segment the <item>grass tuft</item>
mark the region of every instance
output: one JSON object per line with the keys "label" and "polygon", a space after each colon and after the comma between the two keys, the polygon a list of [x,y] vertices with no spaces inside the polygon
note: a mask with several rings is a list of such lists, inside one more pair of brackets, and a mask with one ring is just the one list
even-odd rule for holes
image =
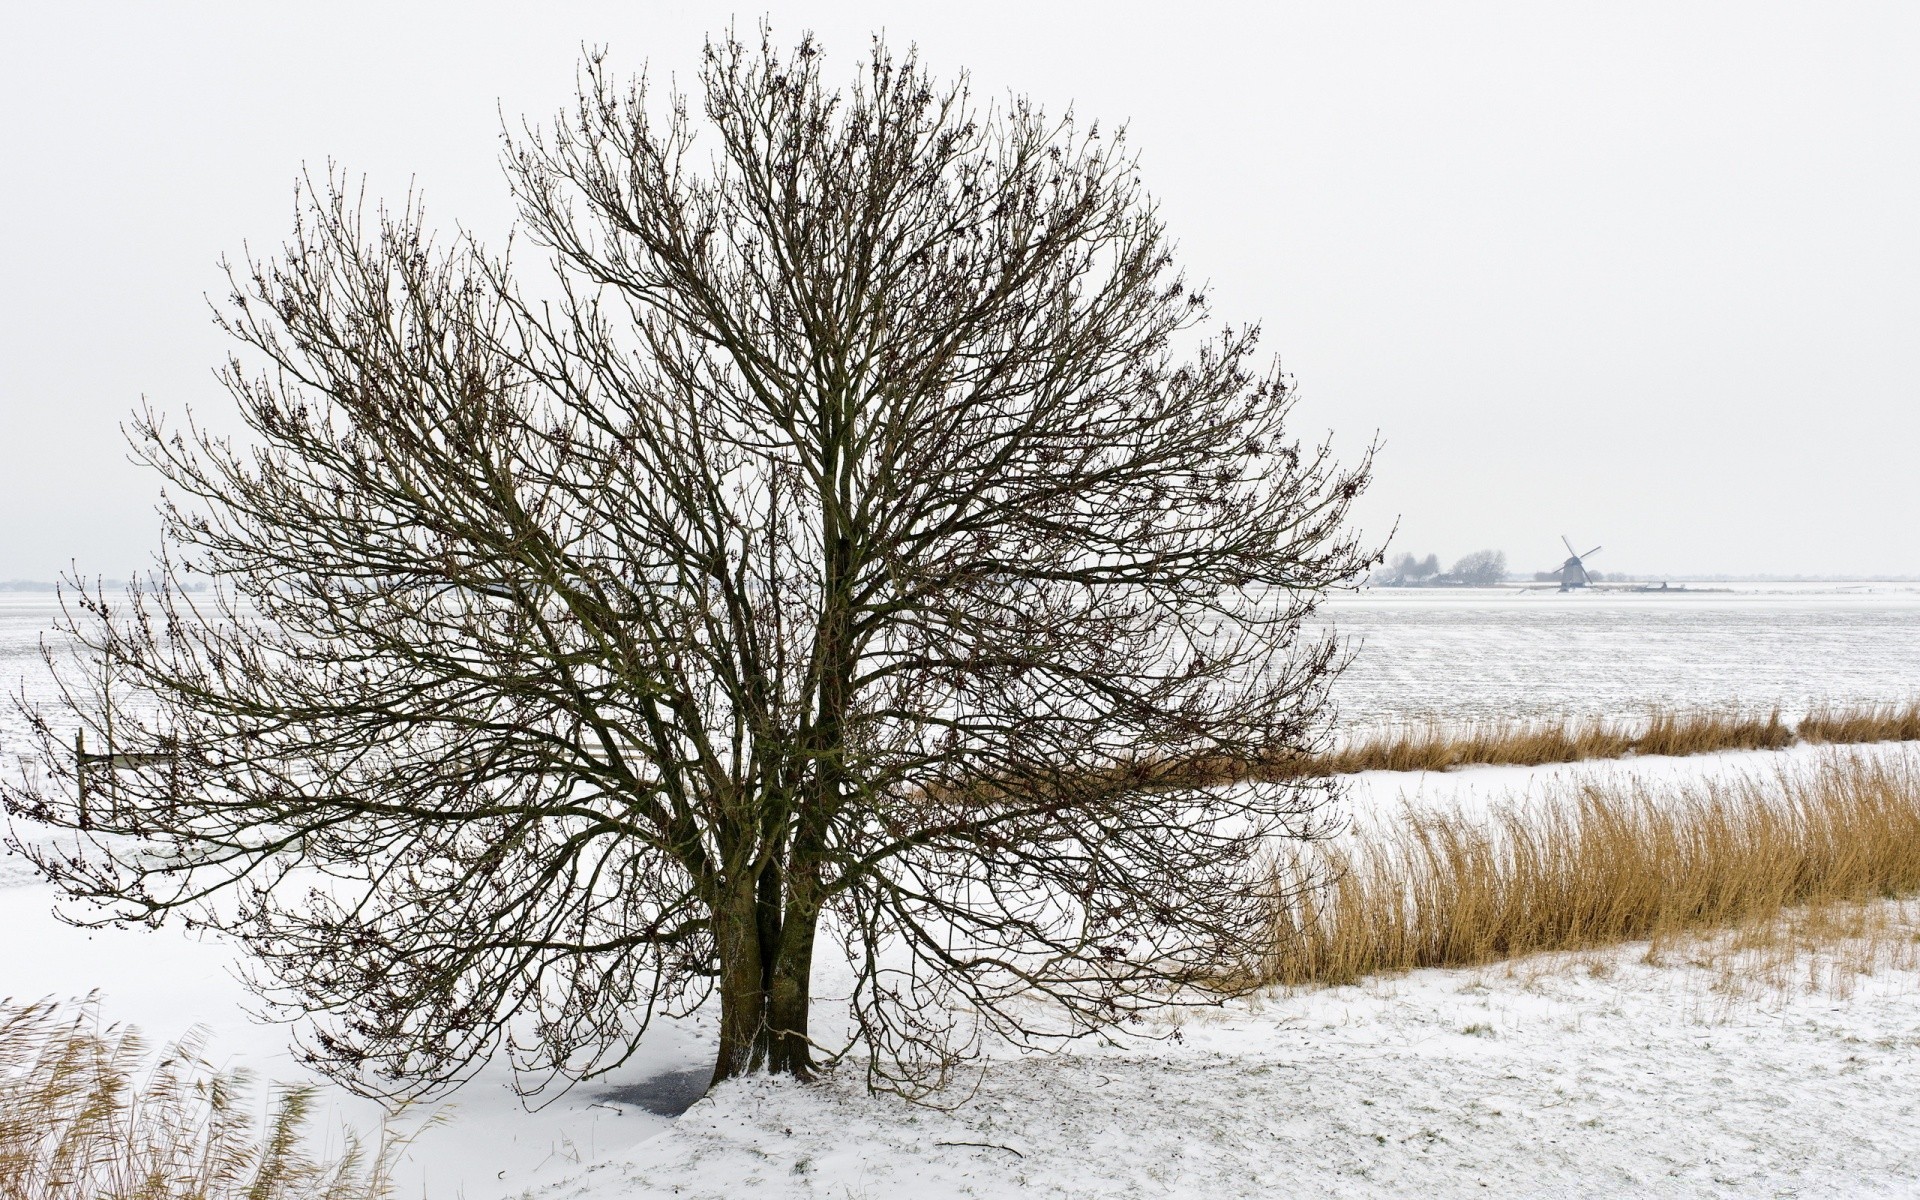
{"label": "grass tuft", "polygon": [[1795,729],[1784,722],[1776,709],[1759,715],[1733,712],[1656,713],[1633,740],[1632,753],[1639,755],[1684,756],[1732,750],[1768,750],[1785,748],[1796,741]]}
{"label": "grass tuft", "polygon": [[1764,925],[1791,909],[1807,914],[1920,892],[1920,759],[1881,760],[1838,754],[1808,769],[1654,792],[1641,785],[1600,781],[1570,787],[1537,803],[1503,806],[1485,814],[1416,811],[1295,852],[1275,867],[1275,944],[1261,982],[1289,985],[1350,983],[1367,976],[1423,968],[1473,965],[1540,952],[1576,950],[1716,928]]}
{"label": "grass tuft", "polygon": [[147,1048],[136,1031],[113,1026],[101,1031],[93,1003],[69,1008],[46,1002],[23,1005],[0,1001],[0,1196],[7,1200],[383,1200],[392,1194],[390,1167],[399,1145],[385,1142],[371,1155],[349,1133],[343,1155],[325,1161],[309,1158],[302,1149],[314,1095],[308,1087],[279,1089],[263,1122],[256,1122],[245,1073],[215,1070],[204,1058],[204,1037],[196,1033],[165,1049],[156,1064],[147,1067]]}
{"label": "grass tuft", "polygon": [[1811,713],[1796,726],[1799,737],[1807,742],[1840,744],[1920,740],[1920,700],[1904,705],[1885,705],[1848,708],[1822,708]]}
{"label": "grass tuft", "polygon": [[1412,726],[1378,732],[1322,755],[1314,764],[1314,773],[1341,775],[1372,771],[1442,771],[1472,765],[1526,764],[1533,765],[1625,756],[1634,750],[1634,737],[1630,732],[1598,719],[1528,722],[1478,722],[1456,725]]}

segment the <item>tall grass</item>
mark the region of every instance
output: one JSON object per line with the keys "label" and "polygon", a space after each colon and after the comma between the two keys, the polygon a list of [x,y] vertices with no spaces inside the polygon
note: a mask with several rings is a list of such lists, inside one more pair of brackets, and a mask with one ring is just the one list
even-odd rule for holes
{"label": "tall grass", "polygon": [[1846,708],[1825,707],[1812,712],[1797,725],[1798,736],[1805,741],[1820,743],[1857,743],[1920,740],[1920,700],[1902,706],[1897,704]]}
{"label": "tall grass", "polygon": [[1540,765],[1640,755],[1684,756],[1724,751],[1781,749],[1799,742],[1843,744],[1920,740],[1920,700],[1904,706],[1829,707],[1814,711],[1796,725],[1786,721],[1778,709],[1755,711],[1656,711],[1640,722],[1618,722],[1596,717],[1523,721],[1435,722],[1377,731],[1319,754],[1248,760],[1207,757],[1150,769],[1171,784],[1214,786],[1246,781],[1341,775],[1372,771],[1442,771],[1477,765]]}
{"label": "tall grass", "polygon": [[1657,710],[1638,722],[1620,722],[1598,717],[1511,721],[1432,722],[1375,731],[1317,754],[1289,753],[1250,757],[1207,752],[1175,758],[1144,758],[1106,769],[1098,778],[1118,783],[1156,787],[1224,787],[1246,782],[1330,777],[1372,771],[1443,771],[1477,765],[1542,765],[1642,755],[1683,756],[1738,750],[1776,750],[1801,742],[1838,744],[1920,740],[1920,700],[1907,705],[1819,709],[1794,726],[1777,710]]}
{"label": "tall grass", "polygon": [[1407,771],[1443,770],[1472,765],[1536,765],[1635,755],[1688,755],[1735,749],[1777,749],[1794,743],[1795,733],[1776,710],[1759,713],[1725,712],[1656,712],[1642,725],[1625,725],[1598,718],[1527,722],[1488,722],[1408,728],[1377,733],[1312,760],[1313,774],[1349,774],[1373,770]]}
{"label": "tall grass", "polygon": [[311,1159],[303,1149],[314,1098],[310,1088],[282,1089],[263,1120],[257,1122],[245,1074],[214,1069],[204,1059],[202,1039],[193,1035],[165,1049],[153,1066],[138,1032],[120,1028],[99,1029],[93,1005],[16,1004],[0,1001],[0,1200],[384,1200],[392,1191],[389,1169],[397,1146],[385,1143],[371,1155],[348,1134],[344,1154],[328,1160]]}
{"label": "tall grass", "polygon": [[1530,804],[1507,805],[1486,813],[1411,811],[1337,840],[1311,845],[1276,865],[1274,946],[1263,983],[1340,983],[1414,968],[1471,965],[1543,951],[1573,950],[1776,918],[1790,908],[1813,909],[1920,891],[1920,760],[1838,755],[1797,771],[1690,785],[1659,795],[1639,785],[1603,781],[1579,785]]}

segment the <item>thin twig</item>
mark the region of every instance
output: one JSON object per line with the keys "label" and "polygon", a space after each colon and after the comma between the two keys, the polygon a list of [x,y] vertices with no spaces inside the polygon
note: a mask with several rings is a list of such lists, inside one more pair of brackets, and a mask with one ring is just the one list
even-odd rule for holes
{"label": "thin twig", "polygon": [[969,1141],[939,1141],[934,1145],[946,1147],[971,1147],[1004,1150],[1021,1158],[1025,1157],[1023,1153],[1011,1147],[1000,1144]]}

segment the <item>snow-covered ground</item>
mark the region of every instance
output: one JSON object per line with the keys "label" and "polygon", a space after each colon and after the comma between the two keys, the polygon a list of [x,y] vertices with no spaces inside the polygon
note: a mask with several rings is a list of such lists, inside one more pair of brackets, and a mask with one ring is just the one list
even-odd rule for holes
{"label": "snow-covered ground", "polygon": [[[1920,972],[1881,971],[1842,997],[1822,989],[1721,995],[1718,971],[1687,965],[1683,956],[1654,968],[1635,947],[1471,970],[1429,971],[1357,987],[1261,996],[1055,1055],[991,1060],[947,1112],[865,1094],[857,1069],[815,1088],[760,1082],[726,1085],[673,1122],[634,1102],[650,1080],[670,1093],[707,1067],[705,1023],[665,1031],[622,1075],[527,1114],[496,1074],[454,1096],[445,1123],[419,1136],[402,1173],[406,1194],[485,1200],[531,1191],[543,1200],[612,1200],[628,1196],[1381,1195],[1560,1195],[1920,1195]],[[49,891],[16,870],[0,876],[5,992],[21,998],[102,991],[104,1014],[165,1038],[200,1023],[213,1030],[215,1055],[277,1080],[306,1078],[286,1050],[286,1029],[249,1022],[230,947],[173,932],[81,931],[48,919]],[[1355,817],[1540,794],[1567,780],[1600,775],[1665,784],[1803,765],[1826,751],[1806,746],[1788,752],[1355,777]],[[380,1115],[374,1106],[329,1089],[327,1119],[369,1129]],[[1865,749],[1876,756],[1920,755],[1911,744]]]}
{"label": "snow-covered ground", "polygon": [[1365,726],[1433,716],[1444,719],[1639,714],[1651,707],[1779,706],[1791,715],[1823,702],[1907,701],[1920,690],[1920,584],[1755,585],[1711,584],[1719,590],[1673,594],[1520,592],[1459,589],[1375,589],[1334,597],[1322,612],[1335,630],[1357,641],[1361,651],[1335,691],[1346,721]]}
{"label": "snow-covered ground", "polygon": [[1846,1000],[1815,990],[1740,1001],[1715,994],[1713,971],[1682,965],[1649,966],[1631,945],[1601,954],[1538,957],[1511,968],[1422,972],[1400,979],[1243,1003],[1190,1019],[1167,1039],[993,1064],[966,1102],[948,1113],[866,1096],[856,1078],[809,1087],[763,1081],[724,1084],[663,1134],[635,1145],[538,1194],[545,1200],[614,1200],[619,1197],[1306,1196],[1920,1196],[1920,972],[1882,972],[1861,982]]}
{"label": "snow-covered ground", "polygon": [[[1765,975],[1732,969],[1726,947],[1700,939],[1650,958],[1646,944],[1469,969],[1425,971],[1353,987],[1269,992],[1050,1055],[1005,1056],[986,1063],[944,1110],[866,1095],[857,1071],[812,1087],[760,1080],[722,1085],[661,1134],[586,1166],[564,1182],[535,1190],[537,1200],[614,1200],[625,1197],[1304,1196],[1920,1196],[1920,956],[1856,977],[1839,956],[1768,962]],[[1570,782],[1601,777],[1651,788],[1804,769],[1828,753],[1920,758],[1920,743],[1834,750],[1822,748],[1427,774],[1371,773],[1354,779],[1355,819],[1386,818],[1405,806],[1458,808],[1545,795]],[[1886,916],[1920,940],[1920,910],[1888,904]]]}
{"label": "snow-covered ground", "polygon": [[[14,863],[0,862],[10,869],[0,875],[0,995],[18,1001],[79,998],[97,990],[102,1020],[138,1026],[151,1045],[174,1040],[198,1025],[211,1034],[210,1057],[218,1066],[244,1068],[260,1079],[291,1083],[318,1082],[289,1052],[290,1029],[250,1018],[256,1003],[235,975],[236,953],[232,945],[179,930],[81,929],[52,918],[53,894]],[[690,1068],[710,1073],[711,1061],[702,1030],[666,1028],[648,1044],[645,1055],[604,1084],[580,1089],[537,1112],[526,1112],[501,1071],[485,1075],[438,1106],[444,1123],[427,1130],[410,1149],[400,1172],[403,1194],[411,1200],[491,1200],[667,1128],[670,1122],[631,1104],[607,1108],[599,1098],[604,1091],[660,1079],[669,1094]],[[367,1134],[379,1128],[384,1111],[377,1105],[323,1085],[314,1128],[335,1137],[344,1124]],[[424,1108],[393,1123],[399,1133],[417,1129],[430,1111]]]}
{"label": "snow-covered ground", "polygon": [[[483,1077],[448,1101],[448,1119],[415,1141],[401,1177],[402,1195],[487,1200],[531,1191],[545,1200],[641,1196],[1256,1195],[1918,1195],[1920,1184],[1920,974],[1884,970],[1844,996],[1816,989],[1724,997],[1713,969],[1641,963],[1643,948],[1470,971],[1434,971],[1358,987],[1263,997],[1055,1056],[996,1059],[949,1113],[865,1095],[856,1072],[811,1088],[757,1082],[725,1086],[674,1121],[646,1111],[697,1081],[711,1054],[705,1022],[665,1030],[618,1076],[527,1114],[497,1074]],[[1416,717],[1453,695],[1460,715],[1640,711],[1662,705],[1908,699],[1920,689],[1920,592],[1887,590],[1672,598],[1430,595],[1352,598],[1331,606],[1340,627],[1366,639],[1342,701],[1357,719]],[[0,860],[0,994],[23,999],[100,992],[104,1018],[137,1024],[155,1041],[206,1025],[215,1056],[274,1080],[304,1080],[283,1028],[252,1022],[229,947],[178,931],[79,930],[51,920],[52,894],[17,863]],[[1388,815],[1401,804],[1474,806],[1597,772],[1665,782],[1777,769],[1820,753],[1803,746],[1786,752],[1355,778],[1349,798],[1357,817]],[[44,693],[30,649],[48,614],[45,601],[0,601],[0,684]],[[369,1128],[380,1115],[371,1104],[326,1090],[324,1119]],[[11,713],[0,716],[0,751],[23,749]]]}

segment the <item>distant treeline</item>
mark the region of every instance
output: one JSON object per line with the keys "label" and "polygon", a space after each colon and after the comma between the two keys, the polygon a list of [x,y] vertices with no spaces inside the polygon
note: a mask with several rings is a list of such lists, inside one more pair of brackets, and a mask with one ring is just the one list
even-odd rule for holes
{"label": "distant treeline", "polygon": [[[1505,553],[1497,550],[1479,550],[1461,557],[1448,569],[1442,571],[1439,556],[1431,553],[1422,558],[1406,552],[1375,572],[1368,582],[1375,586],[1398,587],[1488,587],[1529,577],[1509,574]],[[1637,583],[1659,578],[1621,572],[1604,572],[1588,570],[1587,577],[1591,582]],[[1559,583],[1562,578],[1561,570],[1533,571],[1529,578],[1537,583]]]}
{"label": "distant treeline", "polygon": [[[1588,580],[1592,582],[1653,582],[1667,577],[1653,577],[1622,572],[1604,572],[1589,569],[1586,573]],[[1537,582],[1558,582],[1562,580],[1562,573],[1559,569],[1551,571],[1537,571],[1533,573],[1532,579]]]}
{"label": "distant treeline", "polygon": [[1507,561],[1503,550],[1480,550],[1468,554],[1456,561],[1450,569],[1442,571],[1438,555],[1430,553],[1422,559],[1406,552],[1374,573],[1371,582],[1378,586],[1459,587],[1481,587],[1497,585],[1507,580]]}

